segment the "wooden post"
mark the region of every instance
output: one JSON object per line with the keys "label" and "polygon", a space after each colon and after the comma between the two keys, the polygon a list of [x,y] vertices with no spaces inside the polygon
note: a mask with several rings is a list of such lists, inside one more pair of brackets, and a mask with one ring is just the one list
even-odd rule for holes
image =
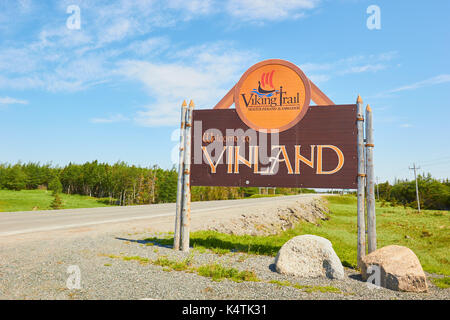
{"label": "wooden post", "polygon": [[189,251],[190,222],[190,203],[191,199],[190,184],[190,175],[191,153],[191,147],[192,119],[192,114],[194,106],[194,103],[191,99],[188,109],[186,113],[185,147],[184,158],[184,170],[183,193],[183,202],[181,222],[181,250],[186,252]]}
{"label": "wooden post", "polygon": [[363,106],[363,102],[360,96],[358,94],[357,103],[357,145],[358,165],[357,188],[357,257],[357,261],[358,267],[361,267],[361,260],[365,253],[365,196],[364,198],[365,177],[364,146],[364,127]]}
{"label": "wooden post", "polygon": [[378,202],[379,200],[379,179],[380,178],[376,177],[376,185],[377,197]]}
{"label": "wooden post", "polygon": [[184,100],[181,107],[181,115],[180,138],[179,156],[178,175],[177,189],[176,208],[176,214],[175,223],[174,240],[173,249],[179,250],[180,246],[181,218],[181,214],[183,198],[183,187],[184,165],[184,156],[185,148],[184,150],[185,136],[185,124],[187,105],[186,101]]}
{"label": "wooden post", "polygon": [[373,150],[374,146],[373,135],[373,114],[371,109],[369,105],[367,105],[366,110],[365,126],[366,138],[366,150],[367,186],[367,209],[368,249],[368,253],[375,251],[377,246],[376,239],[376,219],[375,202],[374,173]]}

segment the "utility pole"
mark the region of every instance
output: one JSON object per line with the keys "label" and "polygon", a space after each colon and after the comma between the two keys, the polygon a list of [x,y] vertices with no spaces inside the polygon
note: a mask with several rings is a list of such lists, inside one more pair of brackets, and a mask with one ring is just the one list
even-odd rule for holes
{"label": "utility pole", "polygon": [[419,169],[420,169],[420,167],[416,167],[415,163],[413,163],[413,168],[409,167],[410,170],[414,170],[415,181],[416,187],[416,194],[417,200],[418,210],[420,213],[420,202],[418,188],[418,184],[416,171]]}

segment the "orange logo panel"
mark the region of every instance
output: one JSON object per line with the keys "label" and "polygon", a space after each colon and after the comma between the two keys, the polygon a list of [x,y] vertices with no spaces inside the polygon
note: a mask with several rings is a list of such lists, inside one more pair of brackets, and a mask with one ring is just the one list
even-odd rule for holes
{"label": "orange logo panel", "polygon": [[255,130],[265,130],[272,132],[277,130],[282,131],[289,129],[301,120],[305,114],[309,106],[310,98],[310,88],[309,81],[300,69],[291,63],[283,60],[266,60],[255,65],[245,72],[235,89],[235,103],[236,109],[242,121]]}

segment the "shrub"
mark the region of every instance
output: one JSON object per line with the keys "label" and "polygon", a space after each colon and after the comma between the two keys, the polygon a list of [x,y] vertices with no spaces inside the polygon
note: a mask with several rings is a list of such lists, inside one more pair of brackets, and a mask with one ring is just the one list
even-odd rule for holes
{"label": "shrub", "polygon": [[58,193],[54,193],[54,199],[51,204],[50,206],[51,208],[56,210],[57,209],[61,209],[63,205],[62,201]]}

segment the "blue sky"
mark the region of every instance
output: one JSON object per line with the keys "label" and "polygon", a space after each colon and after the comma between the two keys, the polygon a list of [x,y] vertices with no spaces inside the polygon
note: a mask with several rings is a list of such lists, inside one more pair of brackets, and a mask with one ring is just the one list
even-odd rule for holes
{"label": "blue sky", "polygon": [[[414,162],[438,178],[450,177],[449,119],[450,115],[450,28],[449,22],[450,2],[446,0],[437,1],[279,0],[132,1],[90,1],[86,0],[52,1],[0,1],[0,131],[3,137],[0,143],[0,162],[37,161],[63,165],[71,161],[79,163],[96,159],[112,163],[119,160],[142,166],[157,164],[165,168],[172,167],[171,153],[176,145],[180,103],[185,99],[193,99],[198,108],[212,108],[237,81],[245,70],[256,62],[271,58],[286,59],[296,64],[337,104],[355,103],[358,92],[374,111],[375,173],[381,180],[413,177],[408,167]],[[366,11],[370,5],[378,5],[381,11],[381,29],[369,30],[365,24],[370,15]],[[69,29],[65,23],[72,14],[66,12],[69,5],[80,6],[80,30]]]}

